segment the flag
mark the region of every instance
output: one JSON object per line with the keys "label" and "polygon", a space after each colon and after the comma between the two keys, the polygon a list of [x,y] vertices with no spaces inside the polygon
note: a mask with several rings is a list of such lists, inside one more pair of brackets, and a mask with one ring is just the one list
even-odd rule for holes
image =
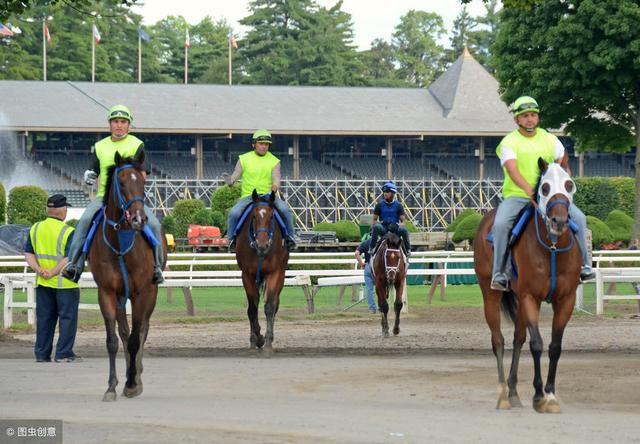
{"label": "flag", "polygon": [[101,40],[101,37],[99,32],[98,29],[94,23],[93,25],[93,36],[95,40],[96,43],[99,44]]}
{"label": "flag", "polygon": [[147,33],[141,28],[139,28],[138,31],[139,36],[142,40],[146,41],[150,41],[151,39],[151,38],[148,33]]}
{"label": "flag", "polygon": [[47,24],[45,22],[44,29],[44,36],[47,42],[50,43],[51,41],[51,37],[49,29]]}
{"label": "flag", "polygon": [[14,34],[13,31],[6,26],[4,24],[0,23],[0,36],[11,36]]}
{"label": "flag", "polygon": [[230,35],[229,38],[231,46],[236,49],[238,48],[238,45],[236,40],[233,35]]}
{"label": "flag", "polygon": [[187,28],[186,32],[185,41],[185,48],[190,48],[191,46],[189,32]]}

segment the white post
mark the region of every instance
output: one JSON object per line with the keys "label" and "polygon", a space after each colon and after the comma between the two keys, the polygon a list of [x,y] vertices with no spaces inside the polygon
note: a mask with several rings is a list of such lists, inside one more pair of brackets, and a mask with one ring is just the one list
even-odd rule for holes
{"label": "white post", "polygon": [[92,63],[91,82],[95,82],[95,37],[92,32],[91,38],[92,44]]}
{"label": "white post", "polygon": [[602,274],[600,269],[595,269],[596,277],[596,315],[602,315],[604,310],[604,299],[603,301],[604,284]]}
{"label": "white post", "polygon": [[3,314],[4,328],[6,329],[12,327],[12,316],[13,294],[13,285],[10,279],[2,279],[2,283],[4,286],[4,307]]}
{"label": "white post", "polygon": [[231,32],[228,37],[228,84],[232,86],[232,51],[231,36]]}
{"label": "white post", "polygon": [[29,325],[34,325],[35,323],[34,309],[35,305],[35,295],[34,282],[28,279],[26,288],[27,296],[27,303],[29,304],[29,308],[27,310],[27,321]]}
{"label": "white post", "polygon": [[188,46],[185,45],[185,57],[184,76],[184,83],[185,85],[188,84]]}
{"label": "white post", "polygon": [[141,56],[142,46],[141,42],[142,40],[139,31],[138,46],[138,83],[141,83],[142,76],[141,73],[141,67],[142,69],[141,61],[142,63]]}
{"label": "white post", "polygon": [[45,31],[46,23],[45,19],[43,19],[42,28],[42,33],[43,55],[43,81],[47,82],[47,69],[46,50],[46,40]]}

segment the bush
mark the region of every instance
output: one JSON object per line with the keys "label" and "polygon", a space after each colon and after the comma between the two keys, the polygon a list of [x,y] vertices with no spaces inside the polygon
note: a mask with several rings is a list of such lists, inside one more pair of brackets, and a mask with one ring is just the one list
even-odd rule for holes
{"label": "bush", "polygon": [[349,242],[360,241],[360,231],[358,225],[352,221],[343,220],[335,223],[334,225],[336,233],[338,240],[343,242],[345,241]]}
{"label": "bush", "polygon": [[405,227],[409,233],[414,233],[419,232],[418,228],[414,225],[412,221],[408,219],[406,219],[405,222]]}
{"label": "bush", "polygon": [[40,187],[34,186],[19,186],[11,189],[9,196],[9,202],[7,210],[8,222],[11,224],[24,224],[29,225],[44,220],[47,216],[46,204],[48,197],[48,193]]}
{"label": "bush", "polygon": [[165,233],[169,233],[170,234],[175,235],[176,231],[176,222],[174,217],[170,215],[167,215],[162,218],[161,225],[164,230]]}
{"label": "bush", "polygon": [[601,245],[605,243],[609,243],[613,242],[613,235],[611,231],[607,225],[601,220],[594,216],[587,216],[587,227],[591,230],[592,234],[592,243],[595,248],[600,248]]}
{"label": "bush", "polygon": [[627,215],[633,218],[635,210],[635,179],[630,177],[614,177],[610,179],[612,185],[616,192],[617,197],[616,202],[616,208],[622,211]]}
{"label": "bush", "polygon": [[229,209],[234,206],[240,197],[241,193],[241,186],[237,184],[231,187],[225,185],[217,189],[212,193],[211,200],[211,210],[220,212],[224,215],[228,214]]}
{"label": "bush", "polygon": [[633,218],[632,218],[620,210],[614,210],[610,212],[605,221],[606,224],[612,232],[614,242],[621,241],[628,243],[631,239],[634,222]]}
{"label": "bush", "polygon": [[198,199],[188,199],[186,200],[181,200],[177,201],[171,213],[171,214],[175,219],[175,230],[174,235],[182,238],[186,237],[188,225],[194,223],[194,215],[205,208],[204,202]]}
{"label": "bush", "polygon": [[196,211],[198,212],[194,213],[192,223],[198,225],[210,226],[214,225],[213,220],[212,211],[206,208]]}
{"label": "bush", "polygon": [[609,178],[594,177],[588,178],[575,178],[577,190],[573,200],[574,204],[580,208],[584,213],[599,218],[600,220],[605,219],[611,208],[618,200],[617,192]]}
{"label": "bush", "polygon": [[478,230],[482,217],[479,213],[475,213],[467,216],[458,223],[452,238],[453,242],[461,242],[465,240],[473,241],[474,238]]}
{"label": "bush", "polygon": [[0,225],[4,225],[6,221],[6,202],[7,204],[6,195],[6,191],[2,183],[0,183]]}
{"label": "bush", "polygon": [[220,211],[216,210],[212,210],[211,213],[213,225],[219,227],[222,234],[226,233],[227,219],[224,213]]}
{"label": "bush", "polygon": [[478,215],[479,213],[472,209],[466,209],[461,213],[446,227],[445,232],[455,232],[457,227],[459,223],[467,217],[471,215]]}

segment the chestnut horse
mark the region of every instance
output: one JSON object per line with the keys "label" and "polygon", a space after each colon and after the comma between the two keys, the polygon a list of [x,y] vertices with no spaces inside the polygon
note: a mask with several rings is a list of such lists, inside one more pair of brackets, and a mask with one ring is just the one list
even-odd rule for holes
{"label": "chestnut horse", "polygon": [[[237,236],[236,245],[236,258],[238,265],[242,272],[242,279],[248,302],[247,312],[250,324],[250,349],[258,349],[264,347],[264,351],[271,352],[274,335],[274,326],[275,316],[278,310],[280,294],[284,285],[285,274],[289,257],[289,253],[284,244],[284,239],[279,225],[276,221],[274,203],[276,195],[273,191],[267,197],[258,195],[255,189],[252,194],[254,206]],[[264,308],[267,325],[265,337],[260,334],[261,329],[258,319],[258,308],[261,290],[265,295],[265,303]]]}
{"label": "chestnut horse", "polygon": [[[116,320],[118,324],[118,332],[123,345],[127,365],[126,380],[123,395],[129,397],[140,395],[144,391],[141,379],[143,347],[148,333],[150,316],[155,308],[158,286],[152,283],[152,277],[154,261],[152,249],[141,234],[147,219],[144,209],[144,191],[145,177],[141,166],[144,161],[144,151],[140,150],[134,158],[123,159],[117,152],[115,159],[115,165],[108,170],[107,192],[104,199],[106,207],[102,221],[97,227],[97,231],[89,253],[90,268],[98,287],[98,298],[106,329],[106,343],[109,356],[109,374],[108,387],[102,401],[116,401],[115,389],[118,383],[115,361],[118,348],[118,341],[115,331]],[[132,328],[130,332],[125,309],[126,297],[131,301],[132,315]],[[164,246],[164,256],[166,261],[166,239],[160,239]]]}
{"label": "chestnut horse", "polygon": [[[569,209],[576,186],[566,171],[557,163],[548,164],[540,158],[538,162],[541,173],[537,194],[538,200],[534,213],[523,230],[520,238],[511,250],[517,273],[517,279],[512,279],[509,292],[504,292],[490,289],[493,250],[488,238],[495,216],[495,209],[487,214],[482,220],[474,240],[474,266],[483,295],[485,319],[491,331],[492,348],[497,361],[499,388],[498,410],[522,406],[516,389],[519,358],[528,330],[530,335],[530,348],[534,363],[534,388],[533,407],[537,412],[560,413],[560,405],[555,395],[555,383],[557,367],[560,356],[563,333],[573,311],[579,279],[581,260],[579,249],[569,225]],[[543,391],[540,360],[544,348],[538,325],[541,302],[546,301],[551,303],[553,310],[552,333],[549,349],[549,366],[546,384]],[[500,306],[515,325],[512,362],[506,386],[503,364],[504,340],[500,327]]]}
{"label": "chestnut horse", "polygon": [[396,316],[393,331],[393,335],[398,335],[400,331],[400,315],[403,304],[402,298],[405,285],[405,279],[407,268],[407,262],[405,254],[401,247],[402,239],[395,233],[390,231],[385,234],[371,261],[371,268],[375,283],[376,292],[378,299],[378,306],[381,313],[381,318],[382,332],[384,337],[389,337],[389,328],[387,316],[389,309],[388,299],[391,287],[395,289],[394,311]]}

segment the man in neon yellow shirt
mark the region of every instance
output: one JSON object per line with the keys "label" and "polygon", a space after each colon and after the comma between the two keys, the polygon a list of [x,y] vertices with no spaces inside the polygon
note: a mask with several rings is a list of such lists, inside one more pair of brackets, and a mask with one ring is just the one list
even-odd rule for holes
{"label": "man in neon yellow shirt", "polygon": [[[512,107],[515,121],[519,128],[506,135],[499,144],[496,151],[504,170],[503,199],[497,210],[492,230],[494,251],[491,289],[507,291],[509,279],[503,267],[510,231],[520,210],[536,196],[534,188],[539,178],[538,158],[542,158],[549,163],[553,162],[562,163],[567,168],[564,146],[557,137],[538,127],[539,121],[539,106],[534,98],[527,96],[522,96],[515,101]],[[586,235],[586,217],[573,203],[569,209],[569,214],[579,228],[576,238],[580,249],[583,263],[580,275],[582,280],[592,279],[594,275],[588,257]]]}
{"label": "man in neon yellow shirt", "polygon": [[[227,234],[229,241],[229,248],[233,250],[235,239],[234,233],[237,223],[246,207],[252,202],[252,193],[254,189],[261,195],[272,192],[277,194],[280,184],[281,175],[280,170],[280,160],[269,151],[272,141],[271,134],[265,128],[255,132],[252,137],[252,145],[255,150],[240,155],[232,175],[223,174],[226,184],[231,185],[242,178],[241,197],[234,207],[229,211],[227,227]],[[275,207],[285,220],[287,232],[285,236],[285,241],[289,251],[295,249],[295,233],[293,215],[289,207],[284,201],[277,197],[274,202]]]}
{"label": "man in neon yellow shirt", "polygon": [[[63,271],[64,277],[77,283],[84,268],[85,256],[82,250],[93,218],[103,205],[103,198],[106,193],[107,173],[108,169],[115,164],[115,155],[117,151],[123,158],[136,156],[139,151],[144,149],[144,144],[140,139],[128,133],[134,117],[131,112],[125,105],[116,105],[109,110],[108,118],[111,135],[97,142],[92,150],[95,156],[89,169],[84,172],[84,181],[89,185],[94,185],[99,178],[98,191],[96,197],[87,207],[76,225],[76,229],[69,256],[69,264]],[[154,270],[152,278],[152,283],[160,283],[164,280],[162,275],[163,255],[161,241],[154,249]],[[161,226],[153,211],[145,205],[144,209],[148,224],[158,241],[162,240]],[[143,166],[145,178],[149,172],[148,168]]]}

